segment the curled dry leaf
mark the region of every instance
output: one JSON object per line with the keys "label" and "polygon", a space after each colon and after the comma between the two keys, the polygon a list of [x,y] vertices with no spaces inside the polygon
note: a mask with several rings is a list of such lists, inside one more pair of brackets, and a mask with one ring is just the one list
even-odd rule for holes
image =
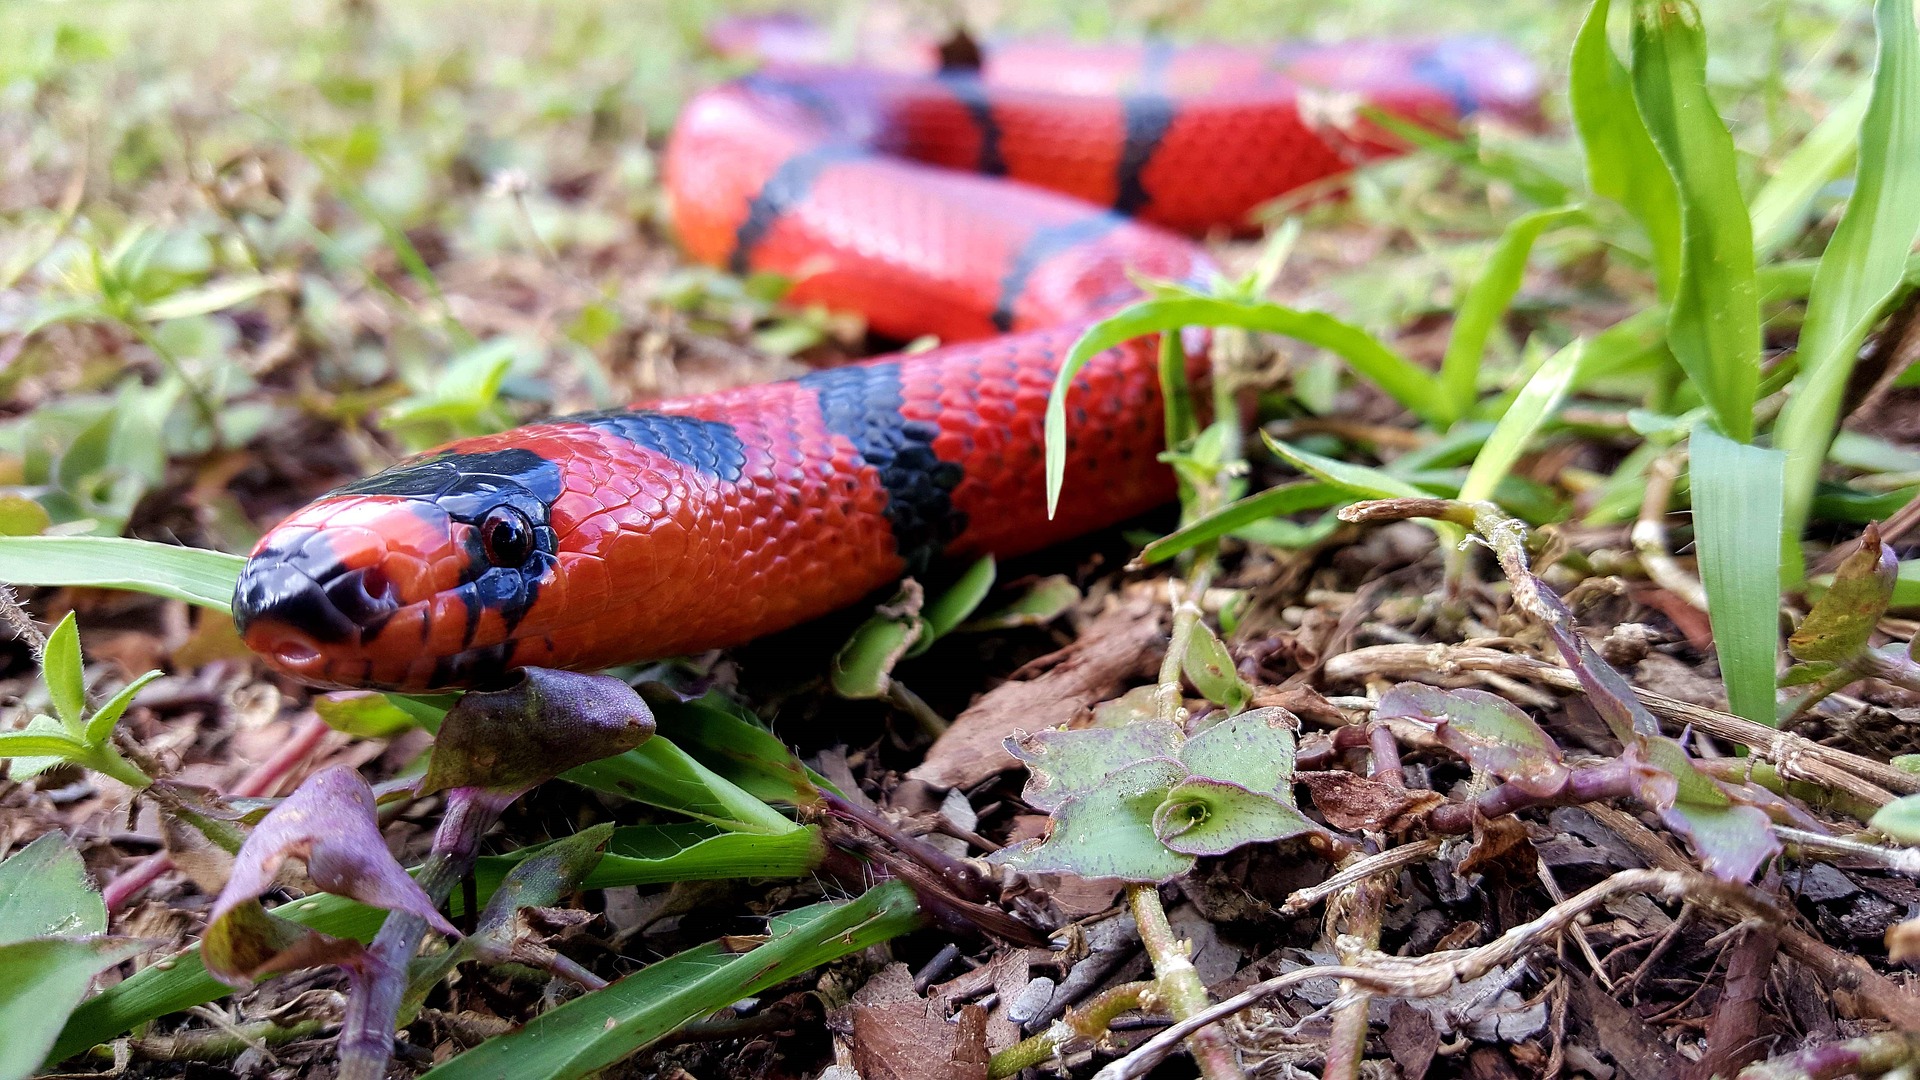
{"label": "curled dry leaf", "polygon": [[1855,659],[1867,649],[1874,628],[1892,601],[1898,574],[1898,560],[1892,547],[1882,542],[1877,524],[1868,524],[1857,549],[1842,562],[1829,589],[1819,599],[1788,641],[1789,652],[1800,661],[1843,662]]}
{"label": "curled dry leaf", "polygon": [[1410,821],[1447,800],[1436,792],[1391,785],[1343,771],[1302,771],[1294,778],[1308,787],[1316,808],[1334,828],[1349,831],[1396,831],[1400,823]]}
{"label": "curled dry leaf", "polygon": [[607,676],[527,667],[514,685],[499,691],[466,694],[444,717],[420,791],[421,795],[467,786],[517,796],[572,768],[631,750],[653,734],[655,721],[647,705],[627,682]]}
{"label": "curled dry leaf", "polygon": [[287,859],[302,859],[315,887],[379,908],[416,914],[441,933],[457,937],[457,932],[389,852],[376,821],[374,795],[362,776],[345,765],[316,772],[259,823],[235,857],[233,871],[212,910],[205,941],[205,960],[210,973],[233,985],[244,985],[266,974],[325,963],[356,964],[361,947],[310,931],[267,913],[257,898],[273,887]]}
{"label": "curled dry leaf", "polygon": [[604,850],[614,831],[613,823],[604,823],[544,846],[512,867],[481,914],[470,941],[478,954],[495,959],[509,958],[522,935],[523,924],[518,916],[523,909],[551,907],[578,889],[587,876],[600,864]]}

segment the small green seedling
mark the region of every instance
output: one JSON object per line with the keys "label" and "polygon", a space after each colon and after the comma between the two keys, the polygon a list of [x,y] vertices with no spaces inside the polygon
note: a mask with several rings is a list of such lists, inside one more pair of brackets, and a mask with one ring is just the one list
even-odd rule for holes
{"label": "small green seedling", "polygon": [[17,780],[32,776],[65,761],[102,773],[138,790],[149,787],[154,781],[115,749],[112,742],[114,728],[140,689],[163,673],[151,670],[129,683],[90,716],[86,712],[86,697],[82,657],[74,614],[69,613],[48,637],[43,656],[43,675],[55,716],[37,715],[20,731],[0,733],[0,758],[12,759],[11,776]]}

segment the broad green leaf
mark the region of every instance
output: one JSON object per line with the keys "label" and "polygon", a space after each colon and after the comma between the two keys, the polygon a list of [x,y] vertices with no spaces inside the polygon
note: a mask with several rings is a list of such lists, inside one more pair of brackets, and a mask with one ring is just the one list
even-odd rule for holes
{"label": "broad green leaf", "polygon": [[83,738],[86,697],[84,681],[84,668],[75,614],[69,611],[48,636],[43,658],[43,676],[55,714],[67,732],[76,738]]}
{"label": "broad green leaf", "polygon": [[1806,227],[1809,208],[1822,187],[1846,173],[1857,156],[1859,128],[1867,109],[1872,85],[1868,82],[1835,108],[1785,156],[1752,201],[1751,208],[1757,260],[1766,260],[1794,239]]}
{"label": "broad green leaf", "polygon": [[1779,540],[1786,456],[1781,451],[1741,445],[1702,424],[1692,434],[1690,476],[1701,580],[1708,599],[1710,620],[1731,711],[1766,726],[1776,726],[1775,677],[1778,651],[1781,554]]}
{"label": "broad green leaf", "polygon": [[1196,547],[1273,517],[1326,507],[1345,500],[1342,492],[1330,484],[1310,480],[1288,483],[1247,496],[1199,517],[1146,546],[1138,559],[1144,566],[1165,561]]}
{"label": "broad green leaf", "polygon": [[1570,105],[1585,155],[1589,186],[1594,193],[1617,202],[1638,220],[1650,238],[1654,266],[1663,298],[1672,297],[1680,274],[1681,224],[1678,194],[1636,104],[1632,80],[1606,38],[1610,0],[1595,0],[1579,32],[1571,58]]}
{"label": "broad green leaf", "polygon": [[1525,383],[1505,412],[1475,459],[1460,490],[1461,501],[1478,502],[1492,498],[1500,481],[1508,475],[1528,444],[1565,398],[1581,365],[1584,352],[1584,339],[1577,339],[1544,362]]}
{"label": "broad green leaf", "polygon": [[105,933],[107,926],[107,913],[101,896],[90,884],[84,863],[70,840],[62,833],[50,831],[0,863],[0,945],[40,937],[78,937]]}
{"label": "broad green leaf", "polygon": [[212,551],[113,537],[32,537],[0,537],[0,583],[37,586],[81,586],[122,589],[181,600],[228,613],[244,558]]}
{"label": "broad green leaf", "polygon": [[1916,32],[1912,0],[1878,0],[1874,8],[1878,47],[1870,101],[1859,129],[1859,163],[1852,195],[1815,274],[1798,348],[1800,371],[1775,429],[1775,443],[1790,454],[1786,509],[1787,540],[1797,555],[1797,543],[1837,421],[1841,402],[1862,340],[1891,298],[1903,287],[1906,263],[1920,229],[1920,103],[1920,33]]}
{"label": "broad green leaf", "polygon": [[0,1032],[0,1080],[22,1080],[37,1073],[65,1023],[98,972],[143,949],[140,943],[100,939],[40,938],[0,944]]}
{"label": "broad green leaf", "polygon": [[1050,516],[1056,506],[1064,477],[1067,447],[1067,406],[1073,382],[1087,362],[1097,354],[1131,339],[1193,326],[1228,326],[1283,335],[1336,353],[1411,412],[1431,422],[1439,418],[1441,408],[1436,378],[1363,330],[1321,312],[1302,311],[1272,303],[1228,300],[1192,294],[1158,296],[1129,306],[1088,328],[1068,351],[1049,398],[1045,423],[1048,504]]}
{"label": "broad green leaf", "polygon": [[1445,408],[1443,428],[1466,416],[1477,400],[1479,376],[1489,338],[1519,290],[1533,246],[1544,232],[1583,216],[1584,211],[1574,207],[1561,207],[1528,213],[1507,225],[1479,272],[1456,306],[1455,319],[1442,364],[1440,378]]}
{"label": "broad green leaf", "polygon": [[1669,318],[1669,347],[1730,438],[1743,443],[1751,440],[1761,341],[1751,221],[1738,181],[1738,159],[1731,137],[1706,90],[1706,39],[1694,0],[1634,0],[1631,74],[1635,101],[1680,196],[1681,268]]}
{"label": "broad green leaf", "polygon": [[[727,829],[764,834],[780,834],[800,828],[771,806],[702,763],[670,739],[656,736],[623,754],[569,770],[561,776],[568,781],[686,815]],[[458,697],[449,695],[432,698],[388,694],[394,706],[411,714],[424,727],[434,732]],[[660,712],[672,714],[672,707],[660,702]]]}
{"label": "broad green leaf", "polygon": [[850,902],[820,904],[776,917],[765,943],[743,953],[727,953],[717,944],[704,945],[652,964],[604,989],[576,998],[423,1074],[436,1080],[493,1080],[508,1075],[529,1080],[564,1080],[596,1074],[686,1024],[818,966],[912,930],[921,920],[912,890],[900,882],[888,882]]}
{"label": "broad green leaf", "polygon": [[1154,812],[1152,822],[1155,835],[1170,851],[1189,856],[1221,855],[1248,844],[1276,841],[1312,832],[1319,828],[1295,807],[1290,799],[1272,793],[1252,791],[1233,783],[1194,776],[1173,786]]}
{"label": "broad green leaf", "polygon": [[1176,725],[1162,720],[1148,720],[1117,727],[1047,730],[1008,740],[1007,751],[1027,765],[1030,775],[1022,793],[1023,801],[1037,810],[1052,811],[1099,788],[1112,775],[1133,764],[1150,759],[1175,759],[1184,737]]}
{"label": "broad green leaf", "polygon": [[1870,525],[1857,550],[1840,564],[1828,589],[1822,594],[1788,641],[1788,651],[1802,661],[1848,662],[1862,656],[1868,648],[1872,632],[1892,601],[1899,567],[1893,549],[1881,541],[1878,528]]}
{"label": "broad green leaf", "polygon": [[1182,669],[1188,679],[1205,698],[1226,708],[1229,713],[1237,713],[1245,708],[1253,693],[1252,687],[1238,674],[1230,652],[1209,627],[1197,621],[1193,627],[1182,662]]}
{"label": "broad green leaf", "polygon": [[1285,708],[1269,707],[1244,712],[1215,723],[1189,738],[1179,752],[1179,758],[1193,776],[1235,784],[1250,791],[1277,796],[1290,803],[1295,760],[1295,732],[1298,721]]}
{"label": "broad green leaf", "polygon": [[87,747],[68,735],[58,720],[44,714],[36,714],[19,730],[0,734],[0,760],[4,765],[7,776],[15,782],[22,782],[84,754]]}
{"label": "broad green leaf", "polygon": [[1118,769],[1100,779],[1092,789],[1075,795],[1052,810],[1052,822],[1047,836],[996,852],[989,860],[1032,873],[1070,873],[1089,878],[1110,878],[1135,882],[1167,881],[1191,868],[1194,857],[1172,851],[1161,842],[1155,827],[1156,812],[1174,786],[1188,777],[1182,764],[1168,758],[1149,758]]}
{"label": "broad green leaf", "polygon": [[1869,827],[1899,842],[1907,844],[1920,844],[1920,795],[1908,795],[1892,801],[1881,807],[1868,822]]}

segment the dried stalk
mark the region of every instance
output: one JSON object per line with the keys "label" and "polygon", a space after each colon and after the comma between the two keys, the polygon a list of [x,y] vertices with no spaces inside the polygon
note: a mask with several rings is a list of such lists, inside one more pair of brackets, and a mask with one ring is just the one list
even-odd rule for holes
{"label": "dried stalk", "polygon": [[[1744,745],[1775,765],[1783,778],[1837,790],[1878,808],[1896,795],[1920,792],[1920,775],[1716,710],[1708,709],[1636,687],[1635,695],[1657,717]],[[1458,645],[1389,645],[1364,647],[1329,659],[1325,670],[1330,681],[1363,682],[1368,675],[1428,679],[1494,674],[1523,679],[1569,691],[1581,690],[1576,674],[1557,664],[1485,647]]]}
{"label": "dried stalk", "polygon": [[1173,1025],[1098,1072],[1094,1080],[1137,1080],[1158,1065],[1183,1039],[1270,996],[1312,980],[1331,978],[1349,980],[1381,995],[1402,998],[1434,997],[1510,962],[1528,950],[1545,943],[1604,902],[1622,893],[1650,893],[1668,900],[1685,900],[1722,909],[1742,917],[1758,916],[1779,924],[1785,916],[1769,902],[1747,889],[1698,872],[1642,869],[1620,872],[1482,946],[1412,958],[1373,954],[1364,966],[1328,965],[1302,968],[1265,981]]}
{"label": "dried stalk", "polygon": [[1671,555],[1664,521],[1673,490],[1679,474],[1679,460],[1685,456],[1684,450],[1675,450],[1656,458],[1649,468],[1645,495],[1639,516],[1630,532],[1630,539],[1648,575],[1655,583],[1699,611],[1707,611],[1708,603],[1704,587],[1698,578],[1686,572]]}

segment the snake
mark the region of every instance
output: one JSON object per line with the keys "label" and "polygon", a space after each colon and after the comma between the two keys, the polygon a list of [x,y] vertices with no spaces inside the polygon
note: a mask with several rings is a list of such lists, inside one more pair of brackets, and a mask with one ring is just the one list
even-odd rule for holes
{"label": "snake", "polygon": [[664,184],[673,230],[689,258],[739,274],[775,274],[791,282],[786,301],[860,314],[877,337],[939,345],[811,371],[796,379],[558,417],[442,446],[325,494],[264,533],[240,571],[231,610],[242,639],[272,669],[309,686],[414,691],[495,686],[522,666],[591,670],[730,647],[834,612],[949,559],[1021,555],[1130,518],[1172,499],[1156,342],[1140,339],[1095,355],[1069,385],[1064,494],[1047,513],[1043,417],[1062,358],[1090,323],[1141,297],[1144,278],[1207,287],[1219,273],[1200,237],[1247,233],[1254,210],[1281,195],[1343,175],[1399,146],[1368,109],[1447,133],[1478,111],[1524,119],[1538,101],[1529,63],[1493,38],[1446,38],[1279,46],[1011,43],[987,48],[977,65],[919,56],[868,67],[779,61],[695,95],[678,118],[664,150]]}

